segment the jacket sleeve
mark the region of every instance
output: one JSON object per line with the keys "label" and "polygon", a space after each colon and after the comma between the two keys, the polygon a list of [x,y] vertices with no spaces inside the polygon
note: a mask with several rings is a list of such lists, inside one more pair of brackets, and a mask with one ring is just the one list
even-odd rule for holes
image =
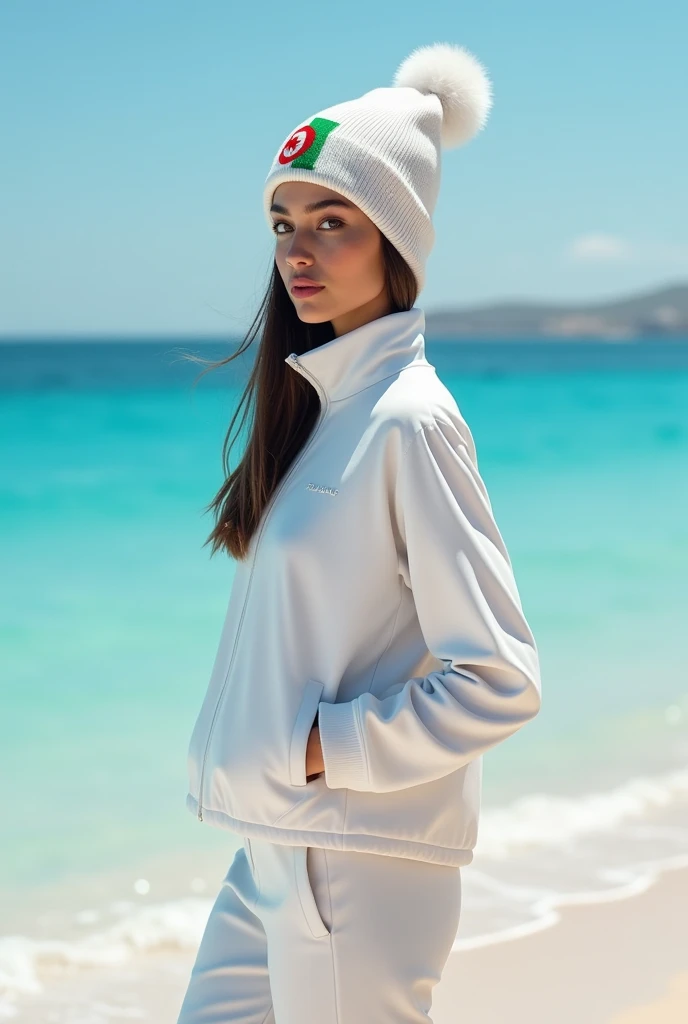
{"label": "jacket sleeve", "polygon": [[384,793],[429,782],[453,772],[506,739],[537,714],[542,700],[537,647],[523,612],[509,556],[493,515],[486,487],[478,471],[473,438],[467,426],[436,419],[420,428],[406,450],[398,471],[394,503],[400,538],[400,569],[412,591],[422,634],[429,650],[445,667],[424,676],[399,681],[378,697],[367,691],[349,702],[319,704],[319,730],[327,787]]}

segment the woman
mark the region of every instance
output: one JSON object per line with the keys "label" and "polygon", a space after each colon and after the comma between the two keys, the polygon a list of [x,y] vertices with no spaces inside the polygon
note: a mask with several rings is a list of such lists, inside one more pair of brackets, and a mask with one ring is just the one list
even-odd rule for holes
{"label": "woman", "polygon": [[460,867],[471,862],[477,837],[482,755],[533,718],[541,706],[538,655],[476,459],[473,437],[454,400],[425,356],[423,311],[415,305],[434,235],[431,219],[439,186],[440,150],[463,143],[482,126],[491,102],[489,82],[478,62],[464,49],[440,43],[414,51],[398,68],[393,85],[328,108],[299,126],[279,149],[265,184],[265,214],[275,235],[275,262],[260,347],[246,394],[254,389],[257,409],[245,456],[213,501],[218,523],[209,540],[237,558],[237,569],[211,681],[191,739],[189,807],[201,820],[244,836],[208,920],[178,1023],[409,1024],[428,1020],[431,998],[457,933],[461,900]]}

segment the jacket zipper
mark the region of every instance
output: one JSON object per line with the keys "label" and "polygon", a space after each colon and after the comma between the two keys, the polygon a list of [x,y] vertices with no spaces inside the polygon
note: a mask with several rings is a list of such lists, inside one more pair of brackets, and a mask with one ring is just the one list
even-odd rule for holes
{"label": "jacket zipper", "polygon": [[253,560],[240,620],[237,629],[232,654],[210,724],[201,769],[197,818],[203,822],[203,791],[206,763],[215,724],[237,648],[239,635],[247,605],[257,555],[258,545],[269,516],[273,509],[277,497],[293,474],[310,447],[324,419],[329,406],[327,395],[319,380],[299,362],[297,354],[292,352],[287,358],[291,366],[311,381],[319,395],[321,403],[320,414],[308,440],[273,494],[269,509],[265,513],[255,542]]}

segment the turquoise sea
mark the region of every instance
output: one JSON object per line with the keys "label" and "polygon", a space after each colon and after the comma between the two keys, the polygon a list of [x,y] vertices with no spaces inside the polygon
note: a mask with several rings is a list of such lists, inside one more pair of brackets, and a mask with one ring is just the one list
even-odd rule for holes
{"label": "turquoise sea", "polygon": [[[187,743],[213,662],[234,572],[230,560],[203,547],[212,523],[203,510],[222,480],[221,445],[249,365],[208,375],[192,386],[200,367],[180,358],[185,351],[213,358],[229,354],[230,345],[161,339],[155,342],[6,342],[0,345],[0,638],[0,758],[3,808],[0,825],[0,1007],[17,1020],[69,1020],[65,992],[78,972],[84,1022],[97,1021],[98,989],[124,963],[143,980],[163,948],[178,956],[180,986],[216,888],[240,840],[199,823],[185,809]],[[485,757],[482,826],[474,863],[464,870],[464,907],[456,946],[478,944],[543,925],[558,902],[638,890],[652,873],[688,857],[688,339],[633,342],[427,342],[427,355],[453,393],[474,434],[481,471],[513,562],[522,600],[542,656],[543,705],[538,718]]]}

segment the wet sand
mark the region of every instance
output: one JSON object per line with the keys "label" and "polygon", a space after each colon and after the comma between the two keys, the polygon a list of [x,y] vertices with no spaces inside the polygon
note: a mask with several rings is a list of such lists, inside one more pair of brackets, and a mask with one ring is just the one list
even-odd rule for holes
{"label": "wet sand", "polygon": [[483,948],[453,952],[435,992],[431,1016],[436,1024],[556,1024],[688,1024],[688,869],[681,868],[664,873],[653,886],[641,894],[613,902],[561,907],[561,922],[541,932]]}

